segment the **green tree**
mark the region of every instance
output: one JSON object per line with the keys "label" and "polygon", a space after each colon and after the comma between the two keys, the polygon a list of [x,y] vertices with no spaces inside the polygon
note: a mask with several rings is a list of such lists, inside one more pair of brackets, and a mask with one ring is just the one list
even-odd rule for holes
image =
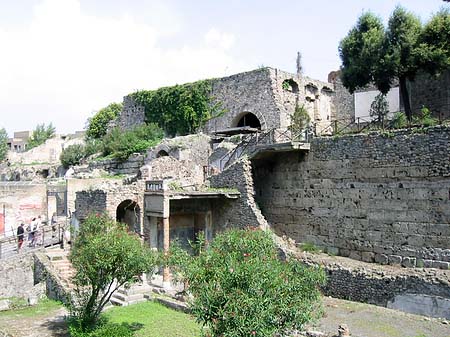
{"label": "green tree", "polygon": [[232,337],[249,336],[273,336],[277,333],[283,333],[292,329],[300,329],[319,312],[320,295],[319,286],[324,284],[325,278],[323,270],[307,267],[295,260],[282,261],[278,258],[277,249],[270,233],[259,230],[238,230],[234,229],[219,234],[206,249],[200,249],[200,254],[189,261],[182,259],[184,267],[181,273],[185,278],[188,290],[193,296],[190,306],[192,313],[200,323],[207,327],[210,334],[215,337],[224,336]]}
{"label": "green tree", "polygon": [[4,128],[0,128],[0,162],[4,161],[6,159],[8,150],[8,144],[7,146],[8,139],[8,135],[5,129]]}
{"label": "green tree", "polygon": [[389,105],[387,100],[386,99],[386,95],[385,95],[381,93],[376,96],[374,100],[371,104],[370,111],[370,116],[372,117],[376,117],[378,123],[382,126],[384,125],[384,120],[389,111]]}
{"label": "green tree", "polygon": [[93,117],[88,120],[87,130],[86,131],[86,135],[88,139],[98,139],[106,135],[108,123],[118,117],[124,106],[120,103],[111,103],[106,107],[99,110]]}
{"label": "green tree", "polygon": [[295,108],[294,112],[291,116],[291,123],[288,128],[292,133],[294,138],[300,136],[303,131],[309,126],[310,122],[310,117],[307,110],[304,106],[305,105],[300,106],[298,104]]}
{"label": "green tree", "polygon": [[126,225],[117,223],[106,215],[91,215],[82,223],[73,243],[70,259],[76,271],[74,282],[77,288],[71,308],[72,314],[77,320],[82,331],[88,331],[96,326],[102,310],[116,290],[128,283],[136,282],[136,277],[144,272],[152,271],[156,262],[156,258],[153,252],[142,244],[138,236],[128,232]]}
{"label": "green tree", "polygon": [[45,143],[45,141],[51,138],[55,135],[55,128],[51,122],[47,125],[44,123],[37,125],[28,141],[27,142],[27,150],[31,149]]}
{"label": "green tree", "polygon": [[442,9],[433,16],[429,22],[425,24],[423,31],[420,38],[420,45],[418,54],[421,67],[431,74],[439,74],[442,70],[450,68],[450,9]]}
{"label": "green tree", "polygon": [[449,30],[448,26],[449,14],[447,10],[443,10],[435,15],[423,29],[419,18],[401,7],[397,7],[392,14],[385,30],[380,18],[370,13],[364,13],[358,20],[356,25],[340,43],[339,51],[342,62],[342,78],[344,86],[352,93],[357,89],[365,86],[370,83],[374,83],[382,93],[386,94],[395,82],[398,81],[406,115],[411,120],[412,115],[407,84],[407,80],[413,81],[418,71],[422,70],[432,73],[437,73],[448,67],[450,50],[449,45]]}

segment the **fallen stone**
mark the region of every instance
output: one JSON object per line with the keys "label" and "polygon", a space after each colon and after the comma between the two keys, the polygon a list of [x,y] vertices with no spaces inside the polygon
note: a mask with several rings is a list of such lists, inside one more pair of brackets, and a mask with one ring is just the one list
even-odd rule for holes
{"label": "fallen stone", "polygon": [[348,326],[345,324],[340,324],[338,330],[338,336],[341,337],[348,337],[350,336],[350,332]]}

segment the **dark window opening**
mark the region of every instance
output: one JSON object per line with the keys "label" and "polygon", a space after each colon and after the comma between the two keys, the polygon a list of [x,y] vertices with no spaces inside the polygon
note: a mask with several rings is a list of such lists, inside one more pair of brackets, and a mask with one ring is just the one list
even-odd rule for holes
{"label": "dark window opening", "polygon": [[298,93],[299,91],[299,87],[297,83],[292,79],[288,79],[283,81],[282,86],[283,89],[294,93]]}
{"label": "dark window opening", "polygon": [[160,150],[157,154],[156,158],[157,157],[158,158],[168,156],[170,155],[164,150]]}
{"label": "dark window opening", "polygon": [[259,120],[255,115],[251,113],[248,113],[243,116],[242,117],[237,124],[237,127],[246,127],[246,126],[254,128],[261,129],[261,124]]}

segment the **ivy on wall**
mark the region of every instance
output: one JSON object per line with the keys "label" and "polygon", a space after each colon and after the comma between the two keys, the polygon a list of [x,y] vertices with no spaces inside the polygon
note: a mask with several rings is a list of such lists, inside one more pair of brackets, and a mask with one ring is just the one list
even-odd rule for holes
{"label": "ivy on wall", "polygon": [[191,134],[194,133],[205,124],[207,120],[218,116],[223,112],[220,105],[212,102],[211,92],[212,90],[212,80],[204,80],[196,82],[160,88],[156,90],[149,91],[145,90],[135,92],[130,96],[138,103],[144,106],[145,111],[146,123],[156,123],[170,136]]}

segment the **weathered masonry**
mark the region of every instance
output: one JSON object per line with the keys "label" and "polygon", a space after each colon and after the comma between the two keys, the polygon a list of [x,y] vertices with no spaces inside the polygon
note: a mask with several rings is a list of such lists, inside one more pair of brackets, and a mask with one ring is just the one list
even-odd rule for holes
{"label": "weathered masonry", "polygon": [[[215,103],[219,103],[225,112],[222,116],[209,120],[205,127],[206,133],[214,133],[229,129],[247,127],[261,130],[274,129],[286,129],[290,124],[291,116],[294,112],[296,106],[304,106],[307,110],[311,119],[316,125],[317,133],[325,133],[330,131],[331,121],[335,118],[336,110],[334,106],[334,93],[333,84],[316,80],[297,74],[293,74],[276,69],[267,67],[222,78],[212,80],[212,88],[211,97]],[[144,123],[145,119],[144,108],[134,101],[131,96],[125,96],[124,101],[124,107],[118,119],[118,125],[125,129]]]}
{"label": "weathered masonry", "polygon": [[364,134],[334,138],[316,138],[311,143],[310,152],[287,152],[253,160],[256,199],[266,219],[278,234],[285,235],[298,241],[312,243],[325,249],[329,252],[359,260],[384,264],[400,264],[406,267],[429,267],[449,269],[450,260],[450,127],[436,127],[426,130],[403,130],[385,134],[380,133]]}

